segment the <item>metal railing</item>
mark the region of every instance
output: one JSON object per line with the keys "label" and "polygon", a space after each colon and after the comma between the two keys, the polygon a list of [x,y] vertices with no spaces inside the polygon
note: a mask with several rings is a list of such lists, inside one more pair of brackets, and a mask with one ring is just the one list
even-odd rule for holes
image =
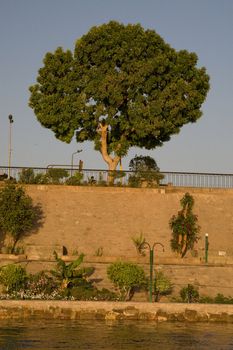
{"label": "metal railing", "polygon": [[[161,171],[161,174],[165,177],[160,182],[160,186],[165,186],[169,185],[177,187],[186,187],[209,188],[233,188],[233,174],[204,173],[176,172]],[[35,175],[48,173],[49,169],[56,168],[65,169],[67,172],[67,176],[61,179],[61,183],[65,183],[67,179],[72,176],[77,172],[81,172],[82,174],[81,184],[87,184],[94,185],[92,184],[105,185],[110,171],[101,169],[85,169],[79,170],[78,166],[73,166],[71,169],[70,165],[50,165],[46,168],[34,167],[11,167],[10,171],[11,177],[15,179],[17,182],[19,181],[23,170],[32,169]],[[116,171],[114,174],[114,184],[117,185],[128,186],[130,177],[134,175],[134,173],[130,171]],[[0,181],[7,179],[9,172],[9,167],[4,166],[0,166]]]}

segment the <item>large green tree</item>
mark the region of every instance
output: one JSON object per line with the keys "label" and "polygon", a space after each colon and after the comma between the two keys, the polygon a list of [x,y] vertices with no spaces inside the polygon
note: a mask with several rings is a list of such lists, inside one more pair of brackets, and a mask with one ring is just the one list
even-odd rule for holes
{"label": "large green tree", "polygon": [[205,99],[209,86],[209,79],[205,69],[197,67],[197,55],[184,50],[178,51],[172,48],[153,30],[145,30],[139,24],[133,25],[125,25],[112,21],[106,24],[91,28],[89,32],[77,40],[74,51],[65,51],[60,47],[53,53],[46,53],[44,60],[44,66],[38,71],[37,84],[30,87],[31,94],[29,104],[33,109],[38,119],[43,126],[52,130],[57,138],[69,143],[75,134],[77,142],[94,141],[96,150],[100,151],[110,170],[115,170],[121,158],[126,155],[130,147],[134,146],[152,149],[169,140],[172,134],[177,134],[182,126],[190,122],[195,122],[201,115],[201,106]]}

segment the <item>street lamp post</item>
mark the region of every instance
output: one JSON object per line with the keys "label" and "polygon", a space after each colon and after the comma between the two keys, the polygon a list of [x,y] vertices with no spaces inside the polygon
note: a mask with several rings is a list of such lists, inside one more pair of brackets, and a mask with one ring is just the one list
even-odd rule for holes
{"label": "street lamp post", "polygon": [[73,162],[74,158],[74,155],[78,153],[82,152],[82,150],[78,150],[72,153],[71,162],[71,170],[70,174],[72,177],[73,171],[73,166],[74,160]]}
{"label": "street lamp post", "polygon": [[150,276],[149,293],[149,301],[152,302],[153,286],[153,274],[154,256],[154,249],[156,245],[160,245],[163,249],[164,252],[164,246],[163,244],[159,242],[155,242],[152,246],[147,242],[144,242],[141,247],[146,246],[149,248],[149,254],[150,272]]}
{"label": "street lamp post", "polygon": [[12,142],[12,127],[13,121],[14,123],[13,116],[11,115],[8,116],[9,122],[9,136],[8,153],[8,179],[10,179],[11,173],[11,163],[12,147],[11,149],[12,145],[11,146]]}

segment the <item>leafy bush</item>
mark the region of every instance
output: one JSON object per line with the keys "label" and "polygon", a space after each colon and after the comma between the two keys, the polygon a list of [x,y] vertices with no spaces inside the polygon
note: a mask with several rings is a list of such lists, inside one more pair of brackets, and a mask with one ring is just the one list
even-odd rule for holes
{"label": "leafy bush", "polygon": [[80,185],[83,178],[83,173],[79,172],[75,172],[74,175],[73,175],[66,180],[66,184],[68,185],[77,186],[75,185]]}
{"label": "leafy bush", "polygon": [[127,300],[132,298],[134,291],[136,287],[140,288],[146,285],[146,278],[144,270],[140,267],[134,264],[125,262],[115,262],[108,267],[107,272],[108,278],[113,282],[115,286],[119,291],[121,300]]}
{"label": "leafy bush", "polygon": [[202,303],[220,304],[233,304],[233,297],[227,296],[229,297],[227,297],[222,294],[218,293],[214,298],[212,297],[207,296],[203,296],[199,298],[199,302]]}
{"label": "leafy bush", "polygon": [[5,266],[0,269],[0,283],[5,287],[6,287],[7,292],[10,292],[17,291],[24,287],[27,277],[26,271],[25,268],[24,268],[19,265],[10,264],[6,266]]}
{"label": "leafy bush", "polygon": [[60,184],[62,179],[65,178],[67,178],[69,175],[68,171],[66,169],[58,168],[50,168],[47,170],[47,174],[46,174],[50,182],[54,184]]}
{"label": "leafy bush", "polygon": [[35,180],[35,177],[34,170],[30,168],[26,169],[22,169],[21,173],[19,175],[19,183],[29,184],[33,184]]}
{"label": "leafy bush", "polygon": [[19,175],[19,183],[26,184],[45,184],[49,182],[49,178],[48,178],[47,174],[39,173],[35,174],[33,169],[32,168],[28,168],[26,169],[22,169],[21,173]]}
{"label": "leafy bush", "polygon": [[227,297],[222,294],[219,293],[214,299],[214,303],[219,304],[233,304],[233,297]]}
{"label": "leafy bush", "polygon": [[194,285],[188,284],[188,286],[181,289],[180,292],[180,296],[183,302],[188,303],[194,303],[199,302],[199,294],[198,290],[193,286]]}
{"label": "leafy bush", "polygon": [[156,271],[154,286],[155,300],[156,302],[159,301],[160,296],[163,295],[167,295],[171,293],[172,291],[172,284],[169,278],[165,276],[163,272],[161,271],[157,272]]}

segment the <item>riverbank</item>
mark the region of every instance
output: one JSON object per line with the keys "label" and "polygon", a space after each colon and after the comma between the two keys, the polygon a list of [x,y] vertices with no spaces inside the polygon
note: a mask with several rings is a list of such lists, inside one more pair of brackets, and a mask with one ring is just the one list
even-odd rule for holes
{"label": "riverbank", "polygon": [[44,319],[84,319],[93,319],[110,321],[121,320],[145,320],[159,322],[173,321],[196,322],[222,322],[233,323],[233,305],[207,304],[193,304],[171,303],[166,303],[130,302],[119,302],[65,301],[55,301],[15,300],[0,300],[0,319],[24,319],[28,318],[33,319],[37,318]]}

